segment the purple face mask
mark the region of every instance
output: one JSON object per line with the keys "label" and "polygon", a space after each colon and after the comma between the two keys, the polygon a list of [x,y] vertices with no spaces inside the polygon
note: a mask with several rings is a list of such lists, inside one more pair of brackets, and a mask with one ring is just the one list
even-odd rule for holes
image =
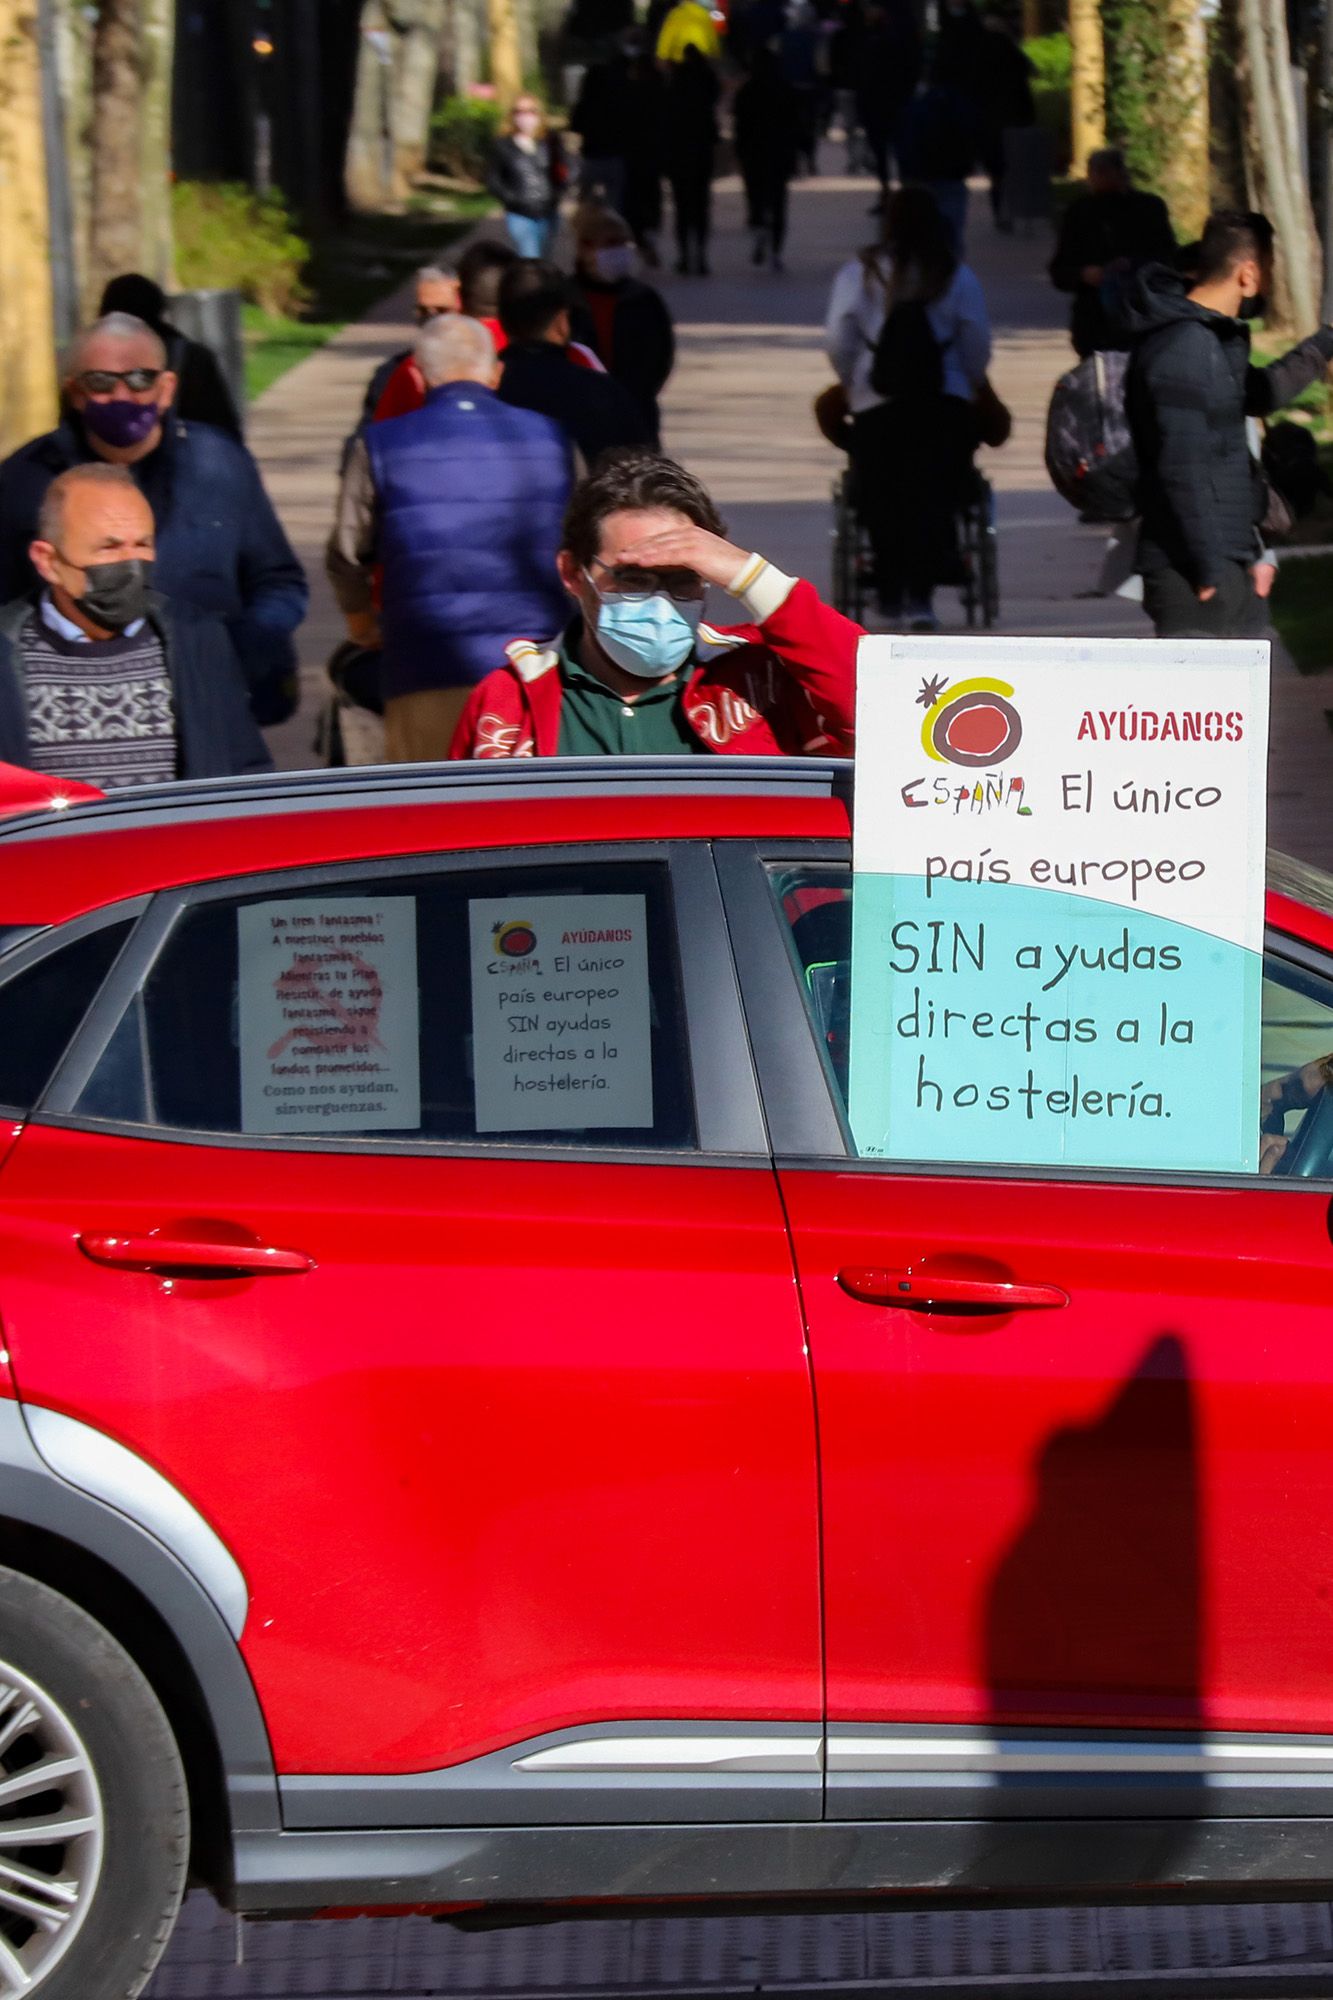
{"label": "purple face mask", "polygon": [[156,404],[142,404],[124,399],[105,400],[101,401],[89,399],[81,412],[85,427],[98,439],[116,449],[123,449],[142,443],[161,420],[161,413]]}

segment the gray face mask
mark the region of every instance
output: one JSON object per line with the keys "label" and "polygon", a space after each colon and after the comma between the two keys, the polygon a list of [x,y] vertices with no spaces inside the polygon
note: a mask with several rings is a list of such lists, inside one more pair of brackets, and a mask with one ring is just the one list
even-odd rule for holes
{"label": "gray face mask", "polygon": [[126,559],[82,566],[86,581],[84,594],[71,597],[76,607],[91,623],[117,634],[148,614],[153,562],[143,559]]}

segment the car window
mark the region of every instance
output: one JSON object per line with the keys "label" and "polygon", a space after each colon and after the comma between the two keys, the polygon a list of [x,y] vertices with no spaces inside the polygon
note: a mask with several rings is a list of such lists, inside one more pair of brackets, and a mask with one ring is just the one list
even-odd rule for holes
{"label": "car window", "polygon": [[74,1110],[79,1117],[267,1139],[401,1140],[688,1148],[696,1143],[668,870],[664,864],[591,863],[337,881],[195,903],[182,913],[103,1053]]}
{"label": "car window", "polygon": [[[1262,992],[1261,1092],[1255,1115],[1260,1126],[1260,1174],[1333,1178],[1333,981],[1266,951]],[[804,1000],[837,1102],[846,1115],[850,1034],[850,972],[853,875],[844,863],[777,864],[768,869]]]}
{"label": "car window", "polygon": [[85,933],[47,954],[0,985],[0,1106],[26,1112],[37,1102],[128,935],[133,920],[124,919]]}

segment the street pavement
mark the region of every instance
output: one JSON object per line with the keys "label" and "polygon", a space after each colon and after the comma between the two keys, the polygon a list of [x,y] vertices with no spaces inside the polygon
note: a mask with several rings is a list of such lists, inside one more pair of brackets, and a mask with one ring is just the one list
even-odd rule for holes
{"label": "street pavement", "polygon": [[[1170,1908],[611,1920],[467,1935],[420,1918],[236,1925],[197,1894],[150,1990],[154,2000],[361,2000],[370,1995],[724,1994],[875,1989],[886,1993],[1133,1992],[1333,1993],[1333,1904],[1255,1904],[1211,1910]],[[869,183],[828,173],[795,188],[786,272],[752,271],[736,183],[720,183],[712,278],[661,278],[679,325],[680,357],[665,403],[667,447],[707,480],[737,540],[826,587],[829,567],[830,488],[840,461],[814,429],[809,406],[830,377],[820,337],[825,299],[837,263],[873,235]],[[1050,385],[1072,360],[1064,332],[1065,303],[1044,279],[1050,234],[999,236],[975,191],[968,253],[986,288],[997,333],[993,380],[1015,415],[1014,437],[1003,451],[981,455],[998,494],[1003,632],[1049,636],[1150,635],[1134,605],[1093,595],[1105,541],[1050,490],[1041,458]],[[340,441],[354,421],[367,375],[387,350],[412,338],[401,293],[284,378],[253,409],[249,437],[312,584],[312,613],[302,632],[303,698],[299,715],[271,737],[282,765],[313,763],[314,720],[327,695],[321,665],[343,633],[322,570]],[[1270,811],[1273,844],[1333,866],[1332,677],[1303,677],[1282,663],[1275,669]],[[941,595],[945,623],[960,622],[949,593]]]}
{"label": "street pavement", "polygon": [[[676,277],[668,264],[659,281],[677,319],[681,353],[665,399],[665,446],[707,480],[736,539],[827,588],[830,563],[831,485],[842,461],[813,426],[811,401],[832,377],[822,348],[822,313],[837,264],[875,235],[869,182],[840,175],[840,148],[828,145],[821,163],[831,170],[795,186],[785,272],[752,269],[737,182],[719,182],[712,278]],[[1055,636],[1152,636],[1140,609],[1126,600],[1095,596],[1106,532],[1083,524],[1050,487],[1043,464],[1045,414],[1052,384],[1074,359],[1065,334],[1067,303],[1045,277],[1051,233],[1043,224],[1005,237],[995,230],[980,188],[972,191],[968,254],[985,287],[997,335],[993,380],[1015,415],[1014,435],[1002,451],[979,454],[997,492],[1003,633]],[[312,612],[300,635],[305,693],[299,716],[270,735],[280,762],[290,768],[315,761],[313,719],[326,694],[322,665],[344,632],[323,575],[322,552],[331,519],[339,442],[354,422],[366,378],[383,353],[413,337],[405,293],[399,293],[282,379],[253,408],[249,437],[312,584]],[[1305,859],[1333,868],[1333,676],[1302,676],[1280,658],[1274,668],[1270,803],[1270,841]],[[946,626],[962,624],[956,597],[945,590],[938,602]]]}

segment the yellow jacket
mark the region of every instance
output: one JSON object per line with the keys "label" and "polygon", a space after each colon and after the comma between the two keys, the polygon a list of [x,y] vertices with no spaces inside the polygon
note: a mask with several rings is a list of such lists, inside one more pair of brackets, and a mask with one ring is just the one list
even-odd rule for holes
{"label": "yellow jacket", "polygon": [[682,60],[686,48],[692,45],[698,47],[707,59],[716,61],[721,51],[720,38],[710,10],[703,0],[679,0],[664,19],[655,53],[659,61],[676,62]]}

